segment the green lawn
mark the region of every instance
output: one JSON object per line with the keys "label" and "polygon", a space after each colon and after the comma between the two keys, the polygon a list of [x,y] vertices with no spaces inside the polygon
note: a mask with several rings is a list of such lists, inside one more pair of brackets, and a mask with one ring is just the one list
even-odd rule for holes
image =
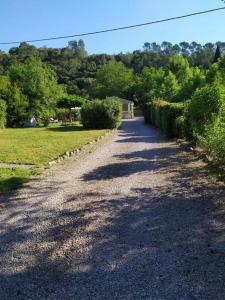
{"label": "green lawn", "polygon": [[6,129],[0,132],[0,162],[8,163],[31,164],[41,165],[50,161],[66,151],[69,151],[82,146],[93,140],[99,136],[104,134],[107,130],[83,130],[81,126],[66,126],[52,125],[51,127],[43,128],[30,128]]}
{"label": "green lawn", "polygon": [[[5,129],[0,131],[0,163],[34,164],[37,167],[42,166],[67,151],[70,151],[76,148],[79,148],[101,135],[105,134],[108,130],[85,130],[79,125],[61,126],[57,124],[46,128],[31,128]],[[16,182],[20,185],[29,178],[31,171],[18,169],[4,169],[0,168],[0,192],[8,190],[17,186],[13,178],[17,178]]]}

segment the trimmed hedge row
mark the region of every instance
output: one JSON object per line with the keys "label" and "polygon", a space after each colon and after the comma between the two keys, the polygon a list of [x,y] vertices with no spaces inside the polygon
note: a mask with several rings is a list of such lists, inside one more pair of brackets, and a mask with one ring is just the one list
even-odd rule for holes
{"label": "trimmed hedge row", "polygon": [[110,129],[117,128],[121,125],[122,115],[122,105],[119,101],[111,99],[110,100],[106,99],[104,100],[97,100],[89,102],[84,105],[81,110],[81,120],[84,127],[84,128],[91,129]]}
{"label": "trimmed hedge row", "polygon": [[153,101],[145,104],[143,109],[145,122],[153,125],[161,129],[167,136],[171,137],[175,136],[179,137],[183,137],[185,129],[185,121],[183,117],[185,108],[185,103],[172,103],[162,100],[156,100],[158,101]]}
{"label": "trimmed hedge row", "polygon": [[143,107],[145,122],[153,125],[161,129],[167,136],[183,138],[190,140],[200,145],[204,149],[218,162],[223,166],[225,165],[225,89],[223,85],[213,84],[196,90],[191,100],[181,103],[172,103],[161,100],[146,103]]}

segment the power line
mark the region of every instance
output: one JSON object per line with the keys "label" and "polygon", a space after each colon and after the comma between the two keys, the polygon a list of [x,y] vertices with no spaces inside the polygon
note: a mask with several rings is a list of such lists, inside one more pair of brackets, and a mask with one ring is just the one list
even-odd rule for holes
{"label": "power line", "polygon": [[101,30],[100,31],[96,31],[71,35],[63,36],[46,38],[30,40],[20,41],[4,42],[0,42],[0,45],[21,44],[20,43],[24,42],[29,43],[33,43],[37,42],[55,40],[72,38],[92,35],[117,31],[139,27],[161,23],[179,19],[191,17],[193,16],[205,14],[217,11],[224,10],[225,8],[225,7],[219,7],[221,8],[217,8],[198,12],[188,14],[169,18],[143,23],[132,25],[114,28]]}

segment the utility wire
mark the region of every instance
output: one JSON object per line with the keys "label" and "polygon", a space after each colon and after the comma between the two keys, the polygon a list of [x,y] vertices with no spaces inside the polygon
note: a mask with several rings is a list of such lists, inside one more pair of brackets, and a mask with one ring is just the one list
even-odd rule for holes
{"label": "utility wire", "polygon": [[99,34],[104,33],[112,32],[122,30],[134,28],[139,27],[156,24],[170,21],[175,20],[191,17],[193,16],[205,14],[218,11],[223,10],[225,9],[225,7],[219,7],[221,8],[217,8],[198,12],[188,14],[169,18],[143,23],[132,25],[121,27],[114,28],[84,33],[63,36],[46,38],[30,40],[22,41],[1,42],[0,41],[0,45],[20,44],[20,43],[24,42],[29,43],[33,43],[37,42],[55,40],[72,38]]}

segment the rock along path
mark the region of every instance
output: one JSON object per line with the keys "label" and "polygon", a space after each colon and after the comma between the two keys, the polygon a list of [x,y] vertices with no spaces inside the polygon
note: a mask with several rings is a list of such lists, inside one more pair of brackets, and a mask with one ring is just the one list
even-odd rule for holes
{"label": "rock along path", "polygon": [[1,207],[0,216],[0,299],[157,299],[225,299],[225,191],[223,185],[218,183],[208,175],[205,165],[190,153],[183,151],[176,143],[163,137],[157,130],[144,125],[142,118],[124,121],[122,129],[101,142],[77,161],[73,158],[64,164],[55,166],[46,173],[32,181],[18,192],[0,198]]}

